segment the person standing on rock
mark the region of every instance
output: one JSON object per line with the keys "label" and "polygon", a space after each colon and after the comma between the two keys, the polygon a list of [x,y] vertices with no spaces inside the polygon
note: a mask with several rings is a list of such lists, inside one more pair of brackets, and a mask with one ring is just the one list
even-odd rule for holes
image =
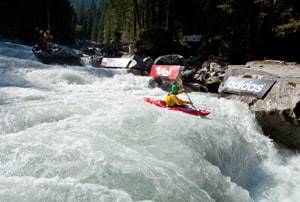
{"label": "person standing on rock", "polygon": [[172,90],[166,97],[166,106],[169,107],[180,106],[188,104],[190,104],[190,102],[182,100],[177,97],[177,95],[182,93],[185,90],[183,89],[182,89],[176,85],[174,85],[172,86]]}
{"label": "person standing on rock", "polygon": [[102,38],[99,42],[99,46],[101,54],[102,55],[103,55],[104,49],[104,44]]}
{"label": "person standing on rock", "polygon": [[44,45],[44,40],[43,42],[44,38],[44,31],[42,30],[38,27],[35,28],[35,29],[38,34],[39,40],[39,45],[42,46]]}
{"label": "person standing on rock", "polygon": [[50,30],[47,30],[44,34],[44,41],[45,47],[47,51],[50,51],[50,42],[52,42],[53,36],[52,34],[51,36]]}

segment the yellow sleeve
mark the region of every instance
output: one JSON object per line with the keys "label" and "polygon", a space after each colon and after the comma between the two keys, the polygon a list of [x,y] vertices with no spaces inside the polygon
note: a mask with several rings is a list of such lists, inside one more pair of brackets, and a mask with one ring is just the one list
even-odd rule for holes
{"label": "yellow sleeve", "polygon": [[167,96],[166,99],[166,106],[168,107],[172,107],[176,105],[185,105],[189,103],[185,101],[180,99],[175,95],[173,94],[171,94]]}
{"label": "yellow sleeve", "polygon": [[184,105],[188,104],[188,102],[180,99],[175,96],[175,101],[177,105]]}

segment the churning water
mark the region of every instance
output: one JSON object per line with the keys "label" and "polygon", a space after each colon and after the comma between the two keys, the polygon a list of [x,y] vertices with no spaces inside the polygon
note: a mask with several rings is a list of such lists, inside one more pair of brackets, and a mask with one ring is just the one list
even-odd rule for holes
{"label": "churning water", "polygon": [[[129,74],[124,70],[99,69],[87,66],[83,67],[40,64],[35,58],[30,47],[10,42],[1,41],[0,46],[0,201],[29,201],[110,201],[205,202],[209,201],[234,202],[258,201],[265,202],[297,201],[300,197],[300,158],[295,151],[291,151],[281,148],[263,135],[254,117],[245,104],[219,98],[213,94],[194,92],[189,94],[196,108],[210,110],[211,114],[206,118],[201,118],[187,114],[156,107],[143,101],[144,96],[163,99],[167,93],[158,88],[152,89],[148,87],[149,77],[136,76]],[[184,95],[180,95],[182,99],[187,99]]]}

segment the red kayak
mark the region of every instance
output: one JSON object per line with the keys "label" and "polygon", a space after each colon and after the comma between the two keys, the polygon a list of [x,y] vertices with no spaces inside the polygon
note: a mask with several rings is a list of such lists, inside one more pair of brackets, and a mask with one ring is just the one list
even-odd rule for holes
{"label": "red kayak", "polygon": [[188,105],[172,107],[167,107],[164,100],[157,100],[149,98],[144,98],[145,101],[149,103],[153,104],[159,107],[165,108],[169,108],[167,109],[172,110],[184,112],[192,115],[201,116],[206,116],[210,114],[210,111],[204,110],[196,110],[192,108],[191,109]]}

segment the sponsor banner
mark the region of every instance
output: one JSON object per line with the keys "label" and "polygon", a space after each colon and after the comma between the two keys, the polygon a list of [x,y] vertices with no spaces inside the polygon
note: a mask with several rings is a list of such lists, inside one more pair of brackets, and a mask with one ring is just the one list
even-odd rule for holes
{"label": "sponsor banner", "polygon": [[230,77],[226,80],[226,81],[222,89],[223,91],[224,92],[238,94],[244,94],[254,96],[259,98],[263,98],[269,91],[272,87],[276,81],[270,80],[252,79],[248,78]]}
{"label": "sponsor banner", "polygon": [[100,66],[100,67],[121,68],[127,68],[130,62],[131,62],[131,58],[103,58],[101,63]]}
{"label": "sponsor banner", "polygon": [[181,67],[180,65],[152,65],[151,69],[150,76],[155,77],[160,77],[165,76],[171,79],[176,79]]}
{"label": "sponsor banner", "polygon": [[202,35],[185,35],[182,37],[182,41],[187,42],[200,42],[202,38]]}

